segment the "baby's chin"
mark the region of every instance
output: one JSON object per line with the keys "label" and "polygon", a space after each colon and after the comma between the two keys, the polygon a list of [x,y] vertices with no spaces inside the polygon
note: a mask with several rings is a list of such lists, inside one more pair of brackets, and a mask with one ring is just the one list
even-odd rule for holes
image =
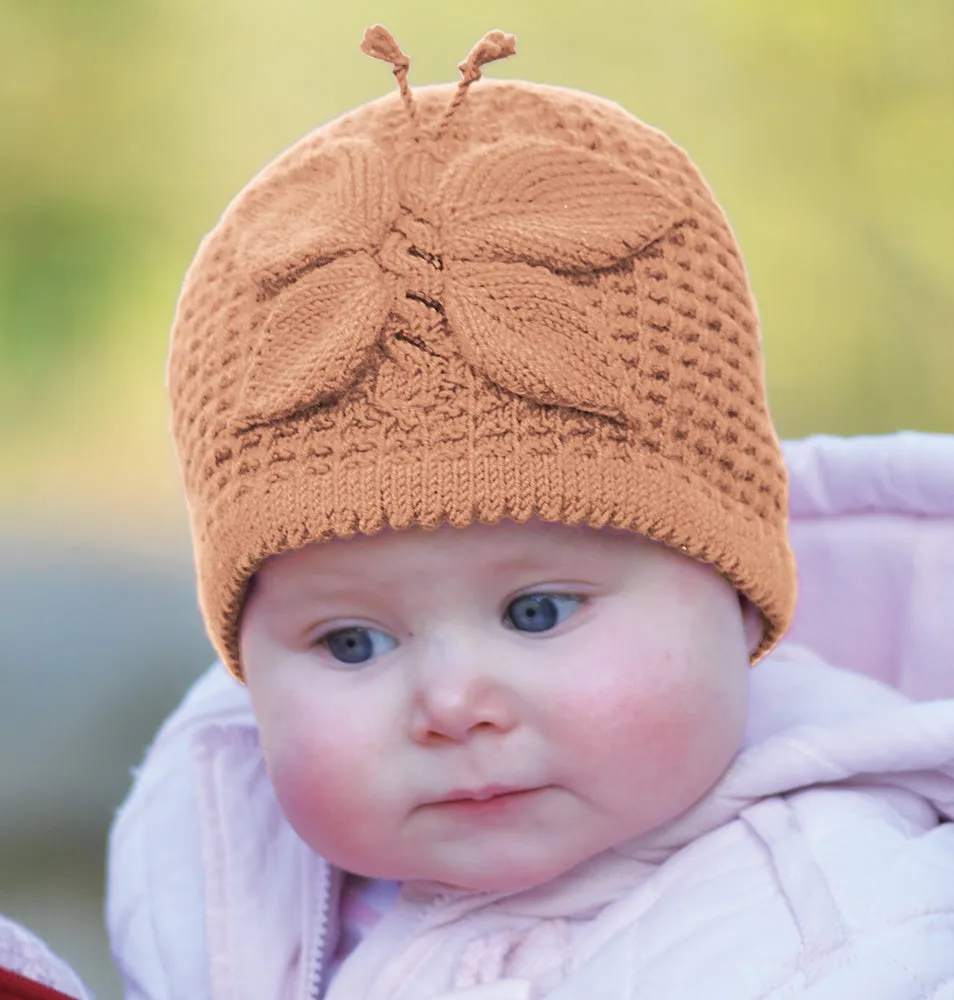
{"label": "baby's chin", "polygon": [[594,854],[585,857],[540,859],[539,863],[509,864],[482,864],[478,862],[464,866],[448,866],[436,867],[397,879],[407,886],[417,886],[424,894],[481,892],[510,894],[533,889],[551,882],[589,860]]}

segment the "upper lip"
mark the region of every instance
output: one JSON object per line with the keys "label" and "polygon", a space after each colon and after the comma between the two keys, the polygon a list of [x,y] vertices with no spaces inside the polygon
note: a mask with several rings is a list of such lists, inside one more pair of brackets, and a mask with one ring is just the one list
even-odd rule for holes
{"label": "upper lip", "polygon": [[455,789],[442,796],[435,801],[439,803],[464,800],[484,801],[499,796],[532,790],[524,787],[497,785],[488,785],[477,789]]}

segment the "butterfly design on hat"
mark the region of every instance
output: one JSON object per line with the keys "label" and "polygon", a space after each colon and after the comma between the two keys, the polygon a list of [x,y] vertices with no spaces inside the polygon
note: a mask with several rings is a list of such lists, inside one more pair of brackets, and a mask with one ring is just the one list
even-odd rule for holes
{"label": "butterfly design on hat", "polygon": [[618,166],[599,153],[558,142],[515,136],[475,145],[443,163],[441,138],[484,64],[516,52],[514,36],[498,31],[487,34],[460,65],[461,81],[436,131],[423,132],[407,79],[409,60],[379,24],[365,32],[362,50],[391,64],[410,120],[412,140],[392,153],[365,139],[350,138],[313,150],[307,160],[294,165],[287,182],[256,205],[243,243],[256,271],[260,297],[272,307],[253,348],[232,421],[237,431],[310,413],[343,397],[374,365],[382,335],[416,302],[435,313],[452,345],[473,369],[509,393],[541,403],[578,409],[626,423],[626,407],[613,344],[600,321],[580,298],[579,279],[622,265],[685,218],[687,210],[650,177]]}

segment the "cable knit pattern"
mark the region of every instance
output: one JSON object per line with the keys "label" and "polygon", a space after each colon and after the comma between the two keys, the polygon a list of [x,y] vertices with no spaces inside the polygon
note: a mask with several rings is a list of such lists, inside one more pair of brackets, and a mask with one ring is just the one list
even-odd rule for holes
{"label": "cable knit pattern", "polygon": [[248,579],[265,557],[315,541],[405,526],[537,518],[637,530],[714,565],[760,607],[767,622],[759,654],[770,648],[788,624],[794,599],[794,571],[786,535],[786,477],[765,399],[757,317],[739,250],[722,212],[688,156],[663,135],[607,101],[580,93],[522,82],[477,81],[480,63],[513,50],[502,32],[483,39],[463,64],[461,85],[408,89],[408,60],[386,32],[365,39],[369,52],[392,63],[401,91],[358,109],[306,136],[266,169],[236,198],[204,242],[186,278],[173,330],[168,370],[174,432],[190,506],[203,610],[211,637],[232,672],[241,675],[236,628]]}

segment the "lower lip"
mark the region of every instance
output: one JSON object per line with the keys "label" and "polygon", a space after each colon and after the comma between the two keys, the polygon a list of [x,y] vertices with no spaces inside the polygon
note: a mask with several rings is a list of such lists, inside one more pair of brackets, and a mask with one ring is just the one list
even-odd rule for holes
{"label": "lower lip", "polygon": [[433,804],[443,813],[458,816],[462,818],[476,818],[501,815],[505,815],[519,808],[542,789],[532,789],[523,791],[508,793],[482,800],[470,799],[450,800]]}

